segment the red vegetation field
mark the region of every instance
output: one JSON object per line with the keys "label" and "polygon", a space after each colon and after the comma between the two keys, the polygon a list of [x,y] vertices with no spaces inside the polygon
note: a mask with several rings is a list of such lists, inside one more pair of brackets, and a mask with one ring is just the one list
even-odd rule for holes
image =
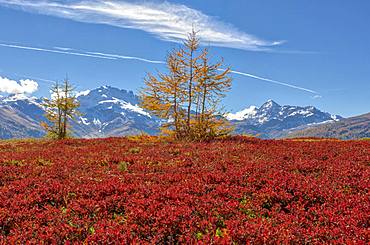
{"label": "red vegetation field", "polygon": [[193,243],[198,242],[236,244],[255,243],[351,243],[364,244],[369,243],[370,215],[369,187],[370,183],[370,143],[365,141],[303,140],[267,141],[249,138],[236,137],[231,139],[202,143],[170,143],[133,140],[122,138],[88,140],[42,141],[0,141],[0,241],[4,243],[41,243],[114,243],[119,241],[126,243]]}

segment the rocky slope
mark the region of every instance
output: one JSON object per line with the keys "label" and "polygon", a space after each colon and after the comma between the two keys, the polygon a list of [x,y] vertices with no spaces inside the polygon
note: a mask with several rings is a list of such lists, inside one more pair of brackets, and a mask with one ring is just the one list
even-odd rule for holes
{"label": "rocky slope", "polygon": [[291,132],[287,134],[287,137],[319,137],[330,138],[349,139],[353,139],[370,138],[370,113],[362,115],[344,119],[337,122],[330,123],[322,125],[315,125],[302,130]]}

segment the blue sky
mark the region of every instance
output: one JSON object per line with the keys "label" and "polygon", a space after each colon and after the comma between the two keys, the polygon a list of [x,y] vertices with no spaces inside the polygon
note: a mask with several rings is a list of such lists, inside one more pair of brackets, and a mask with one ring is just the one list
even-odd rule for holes
{"label": "blue sky", "polygon": [[370,2],[366,0],[351,1],[321,0],[303,1],[290,0],[278,1],[257,0],[149,1],[104,1],[92,0],[78,1],[0,0],[0,85],[6,81],[32,80],[38,83],[38,90],[34,92],[34,96],[46,96],[51,83],[44,80],[62,80],[67,74],[80,91],[106,85],[137,91],[143,86],[143,79],[146,73],[164,69],[162,62],[168,50],[178,46],[180,41],[193,26],[198,27],[204,44],[211,47],[213,57],[223,57],[226,63],[237,73],[233,74],[233,88],[223,102],[228,110],[234,112],[251,105],[259,105],[271,98],[280,104],[301,105],[313,105],[325,111],[346,116],[370,112],[370,33],[367,28],[370,21]]}

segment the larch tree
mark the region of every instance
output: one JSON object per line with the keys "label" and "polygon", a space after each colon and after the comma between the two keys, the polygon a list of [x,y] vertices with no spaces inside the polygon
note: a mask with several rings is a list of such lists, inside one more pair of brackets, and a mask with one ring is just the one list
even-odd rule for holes
{"label": "larch tree", "polygon": [[58,139],[64,139],[71,136],[71,132],[70,125],[71,121],[75,120],[76,116],[81,115],[78,111],[79,103],[76,98],[73,87],[67,78],[66,78],[62,84],[57,83],[52,87],[51,92],[51,99],[45,98],[43,102],[43,107],[44,105],[46,111],[45,116],[48,121],[41,124],[47,132],[47,137]]}
{"label": "larch tree", "polygon": [[142,107],[150,111],[164,121],[161,131],[172,136],[176,139],[197,140],[202,140],[216,137],[230,132],[227,122],[219,111],[219,105],[226,92],[230,89],[232,80],[229,76],[230,68],[222,69],[223,61],[218,62],[214,64],[210,62],[208,49],[200,49],[200,42],[196,32],[192,31],[188,36],[188,38],[180,48],[172,50],[168,55],[166,60],[168,73],[164,73],[158,72],[157,77],[149,73],[144,81],[145,85],[140,94]]}
{"label": "larch tree", "polygon": [[223,60],[211,65],[208,56],[208,49],[204,49],[201,58],[201,65],[198,71],[199,75],[198,76],[199,78],[195,86],[196,96],[197,97],[195,118],[193,121],[195,132],[195,138],[205,138],[214,137],[220,135],[228,134],[231,129],[220,111],[219,104],[231,87],[232,79],[226,75],[230,73],[230,68],[222,69]]}

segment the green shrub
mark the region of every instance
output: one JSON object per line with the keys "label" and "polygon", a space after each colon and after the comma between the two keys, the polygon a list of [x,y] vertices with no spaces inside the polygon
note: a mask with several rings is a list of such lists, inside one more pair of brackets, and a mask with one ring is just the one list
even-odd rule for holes
{"label": "green shrub", "polygon": [[119,162],[118,165],[118,170],[124,172],[126,172],[128,169],[128,167],[129,163],[127,162],[122,161],[124,162]]}
{"label": "green shrub", "polygon": [[133,154],[137,154],[141,152],[141,148],[137,147],[133,148],[131,148],[130,147],[129,152]]}

